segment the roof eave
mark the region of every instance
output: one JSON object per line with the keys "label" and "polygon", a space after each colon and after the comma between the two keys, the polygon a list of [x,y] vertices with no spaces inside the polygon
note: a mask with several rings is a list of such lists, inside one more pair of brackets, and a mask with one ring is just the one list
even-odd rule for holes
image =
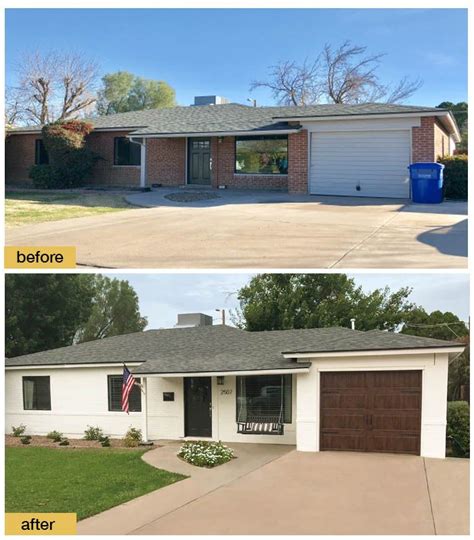
{"label": "roof eave", "polygon": [[348,350],[319,352],[303,351],[290,351],[282,353],[283,357],[288,359],[293,358],[303,359],[310,358],[327,358],[355,356],[372,356],[389,355],[391,356],[405,354],[419,354],[444,353],[456,353],[461,352],[465,349],[464,345],[457,346],[451,345],[445,346],[421,347],[411,347],[390,349]]}
{"label": "roof eave", "polygon": [[231,136],[274,135],[285,135],[298,132],[302,129],[299,127],[288,129],[262,130],[232,131],[220,131],[198,132],[187,132],[179,133],[175,132],[161,133],[148,133],[132,132],[127,135],[128,138],[133,138],[137,137],[144,138],[173,138],[196,137],[210,137],[214,136],[216,137]]}
{"label": "roof eave", "polygon": [[138,376],[171,378],[188,377],[222,376],[238,376],[249,375],[272,374],[283,374],[308,373],[310,369],[310,366],[302,365],[301,367],[281,368],[256,369],[252,370],[224,370],[177,372],[143,372],[131,370],[133,374]]}

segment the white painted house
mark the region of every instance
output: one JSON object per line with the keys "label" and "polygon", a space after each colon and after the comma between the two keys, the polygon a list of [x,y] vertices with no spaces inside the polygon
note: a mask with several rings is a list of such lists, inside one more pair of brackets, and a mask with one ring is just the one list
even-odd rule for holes
{"label": "white painted house", "polygon": [[[201,438],[233,442],[263,442],[295,445],[300,451],[340,450],[406,453],[441,458],[445,456],[448,361],[462,352],[464,347],[457,343],[379,331],[362,332],[345,328],[330,328],[258,332],[249,332],[223,325],[213,326],[211,317],[200,314],[180,315],[176,328],[135,333],[23,356],[6,360],[6,430],[24,423],[28,434],[42,435],[56,429],[70,437],[81,437],[88,425],[99,425],[109,436],[123,436],[130,426],[141,428],[147,440]],[[129,416],[119,409],[124,362],[142,385],[133,389]]]}

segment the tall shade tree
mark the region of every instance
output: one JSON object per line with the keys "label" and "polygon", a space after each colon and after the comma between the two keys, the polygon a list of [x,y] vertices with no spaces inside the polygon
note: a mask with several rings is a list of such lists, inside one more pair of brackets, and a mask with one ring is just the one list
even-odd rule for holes
{"label": "tall shade tree", "polygon": [[6,356],[10,357],[42,351],[63,346],[71,345],[78,328],[86,322],[91,313],[94,290],[92,275],[46,274],[6,274],[5,279],[5,342]]}
{"label": "tall shade tree", "polygon": [[97,111],[99,115],[106,115],[125,112],[159,108],[171,107],[176,104],[175,95],[175,90],[167,83],[163,81],[146,79],[136,76],[131,73],[123,71],[117,72],[105,75],[102,79],[102,86],[99,92],[99,97],[97,105]]}
{"label": "tall shade tree", "polygon": [[292,106],[317,104],[323,102],[342,104],[349,104],[380,101],[391,103],[399,103],[407,100],[423,85],[420,79],[410,80],[406,76],[395,84],[383,83],[377,71],[386,55],[378,53],[374,54],[367,53],[367,47],[353,44],[349,40],[337,46],[326,44],[320,54],[312,61],[305,60],[301,65],[295,61],[284,61],[270,67],[268,79],[252,81],[251,90],[261,87],[271,89],[274,98],[279,104]]}
{"label": "tall shade tree", "polygon": [[85,324],[78,332],[76,338],[80,343],[128,333],[141,331],[147,326],[147,318],[140,315],[138,296],[128,281],[109,278],[98,274],[94,280],[94,289],[93,304],[90,316]]}
{"label": "tall shade tree", "polygon": [[78,118],[92,112],[92,107],[96,102],[95,87],[98,76],[98,67],[95,62],[78,53],[69,53],[53,51],[46,53],[34,52],[23,56],[17,68],[18,84],[14,87],[9,89],[7,115],[11,117],[16,109],[15,124],[39,124],[43,125],[54,121]]}
{"label": "tall shade tree", "polygon": [[466,345],[466,348],[462,354],[453,359],[450,363],[448,373],[448,400],[453,401],[458,400],[467,399],[469,391],[470,377],[469,329],[464,321],[451,312],[442,312],[438,310],[428,313],[421,307],[417,307],[407,316],[403,327],[401,331],[407,334],[453,341],[457,341]]}
{"label": "tall shade tree", "polygon": [[338,326],[350,327],[352,318],[356,318],[356,328],[360,330],[380,329],[395,330],[404,320],[407,312],[414,308],[408,299],[412,289],[403,288],[393,293],[387,288],[365,293],[360,286],[356,286],[355,281],[343,274],[260,274],[251,279],[250,283],[239,290],[238,297],[241,307],[234,315],[234,321],[241,327],[250,331],[273,330]]}

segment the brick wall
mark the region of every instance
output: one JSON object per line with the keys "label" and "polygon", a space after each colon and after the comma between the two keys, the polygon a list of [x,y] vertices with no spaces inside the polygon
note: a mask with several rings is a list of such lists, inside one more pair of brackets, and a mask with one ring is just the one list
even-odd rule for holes
{"label": "brick wall", "polygon": [[41,135],[33,134],[24,134],[22,135],[8,135],[5,142],[5,183],[8,185],[31,185],[32,181],[28,176],[30,167],[35,163],[35,143],[36,139],[41,138]]}
{"label": "brick wall", "polygon": [[301,130],[300,132],[288,135],[288,156],[289,160],[288,173],[288,189],[289,193],[308,193],[308,134],[307,130]]}
{"label": "brick wall", "polygon": [[444,127],[436,120],[434,127],[434,137],[435,153],[436,159],[445,156],[450,155],[450,145],[449,136],[444,129]]}
{"label": "brick wall", "polygon": [[154,183],[159,183],[163,185],[181,185],[185,183],[186,138],[170,138],[168,139],[148,139],[146,151],[147,155],[146,168],[146,184],[150,186]]}
{"label": "brick wall", "polygon": [[87,138],[87,144],[90,149],[102,158],[94,166],[90,179],[86,180],[86,185],[99,186],[109,186],[136,187],[140,185],[140,166],[114,166],[114,137],[124,137],[129,133],[128,131],[118,132],[107,132],[93,131]]}

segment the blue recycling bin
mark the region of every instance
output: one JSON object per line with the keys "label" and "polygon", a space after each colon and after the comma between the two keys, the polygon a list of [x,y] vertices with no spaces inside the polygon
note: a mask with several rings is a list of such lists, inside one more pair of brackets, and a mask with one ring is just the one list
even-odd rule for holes
{"label": "blue recycling bin", "polygon": [[413,202],[417,203],[434,204],[440,204],[443,200],[443,173],[444,165],[434,162],[424,162],[422,163],[414,163],[409,165],[411,185],[412,197]]}

